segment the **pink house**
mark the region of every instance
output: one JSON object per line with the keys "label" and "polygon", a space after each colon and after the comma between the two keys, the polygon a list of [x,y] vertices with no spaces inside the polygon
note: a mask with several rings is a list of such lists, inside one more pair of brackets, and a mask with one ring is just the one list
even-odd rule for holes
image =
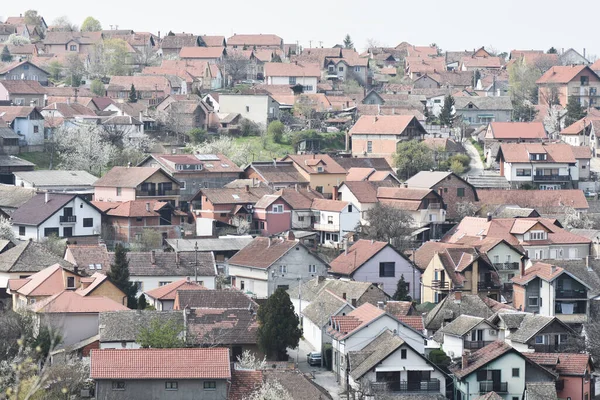
{"label": "pink house", "polygon": [[279,195],[265,195],[255,204],[253,217],[254,229],[261,232],[259,233],[263,236],[269,236],[286,231],[291,229],[291,219],[292,207]]}
{"label": "pink house", "polygon": [[559,378],[556,383],[556,389],[558,398],[575,400],[588,400],[592,398],[591,377],[594,368],[589,354],[569,353],[524,353],[529,359],[559,374]]}

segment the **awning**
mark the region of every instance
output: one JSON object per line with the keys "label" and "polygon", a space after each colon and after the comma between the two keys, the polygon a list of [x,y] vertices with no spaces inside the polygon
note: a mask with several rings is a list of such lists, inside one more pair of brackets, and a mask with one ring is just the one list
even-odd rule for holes
{"label": "awning", "polygon": [[431,229],[429,227],[425,227],[416,230],[411,233],[411,236],[416,236],[420,234],[429,230]]}
{"label": "awning", "polygon": [[494,114],[480,114],[476,117],[481,118],[494,118]]}

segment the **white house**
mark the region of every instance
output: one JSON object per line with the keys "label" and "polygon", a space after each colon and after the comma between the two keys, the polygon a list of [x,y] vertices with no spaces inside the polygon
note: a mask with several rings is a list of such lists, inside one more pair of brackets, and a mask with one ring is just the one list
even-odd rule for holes
{"label": "white house", "polygon": [[[29,146],[43,146],[45,138],[44,137],[44,125],[45,121],[43,116],[35,107],[27,106],[0,106],[0,118],[10,126],[16,134],[20,136],[22,141]],[[43,148],[39,147],[39,151],[43,151]]]}
{"label": "white house", "polygon": [[325,276],[327,272],[327,264],[298,240],[290,234],[287,238],[276,238],[258,237],[228,260],[228,268],[232,286],[248,294],[258,298],[267,298],[278,288],[289,289],[318,276]]}
{"label": "white house", "polygon": [[318,64],[283,63],[275,63],[267,62],[264,66],[265,81],[267,85],[279,85],[294,86],[298,85],[302,86],[303,93],[317,93],[317,84],[321,76],[321,70]]}
{"label": "white house", "polygon": [[279,103],[270,96],[266,94],[252,94],[248,95],[236,94],[219,94],[219,112],[226,114],[240,114],[241,118],[248,119],[260,125],[265,129],[270,121],[279,118]]}
{"label": "white house", "polygon": [[326,247],[337,247],[343,242],[344,236],[355,231],[360,219],[360,212],[358,208],[350,202],[315,198],[312,203],[311,209],[314,214],[316,219],[312,228],[320,234],[320,243]]}
{"label": "white house", "polygon": [[30,239],[40,241],[53,235],[66,238],[80,236],[101,235],[101,211],[79,195],[47,193],[47,192],[35,196],[16,210],[12,215],[13,229],[15,236],[22,240]]}
{"label": "white house", "polygon": [[498,328],[483,318],[467,315],[460,315],[453,321],[446,325],[435,334],[434,340],[443,343],[443,350],[451,359],[457,359],[461,357],[465,351],[473,351],[484,347],[498,339]]}

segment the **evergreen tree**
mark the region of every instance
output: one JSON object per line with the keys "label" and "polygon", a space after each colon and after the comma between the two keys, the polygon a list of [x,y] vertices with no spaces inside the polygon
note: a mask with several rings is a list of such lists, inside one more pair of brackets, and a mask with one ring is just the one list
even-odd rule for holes
{"label": "evergreen tree", "polygon": [[137,308],[138,310],[142,310],[146,309],[148,305],[147,302],[145,295],[142,293],[138,299],[137,306]]}
{"label": "evergreen tree", "polygon": [[8,48],[8,45],[5,45],[0,56],[1,61],[4,62],[8,62],[12,61],[12,56]]}
{"label": "evergreen tree", "polygon": [[476,87],[478,82],[481,78],[481,74],[479,70],[477,70],[474,72],[473,81],[472,87],[474,88]]}
{"label": "evergreen tree", "polygon": [[408,287],[403,275],[401,275],[401,276],[397,283],[397,287],[396,291],[393,296],[393,299],[399,301],[412,301],[412,299],[409,293]]}
{"label": "evergreen tree", "polygon": [[132,84],[130,89],[129,100],[130,103],[136,103],[138,99],[137,93],[134,85]]}
{"label": "evergreen tree", "polygon": [[455,113],[454,107],[455,103],[453,96],[447,95],[444,100],[444,104],[439,117],[441,125],[449,127],[453,127],[456,118]]}
{"label": "evergreen tree", "polygon": [[344,48],[348,49],[352,49],[354,48],[354,44],[349,34],[347,34],[343,40]]}
{"label": "evergreen tree", "polygon": [[274,54],[272,58],[271,62],[277,63],[281,63],[282,62],[281,58],[278,54]]}
{"label": "evergreen tree", "polygon": [[578,98],[574,96],[570,96],[567,105],[566,110],[567,110],[565,118],[565,125],[568,126],[581,119],[585,117],[586,113],[580,102]]}
{"label": "evergreen tree", "polygon": [[556,49],[557,48],[551,47],[547,52],[547,54],[556,54],[558,53]]}
{"label": "evergreen tree", "polygon": [[299,327],[299,317],[294,313],[294,308],[286,291],[282,288],[278,288],[259,309],[257,314],[259,323],[258,334],[258,343],[261,350],[271,359],[275,358],[282,361],[287,359],[286,348],[294,348],[298,346],[302,331]]}
{"label": "evergreen tree", "polygon": [[107,277],[111,280],[111,282],[127,295],[127,306],[130,308],[135,309],[137,305],[136,296],[137,288],[134,283],[130,282],[129,265],[126,255],[125,249],[122,245],[118,244],[115,246],[114,261],[111,265],[110,269],[107,273]]}

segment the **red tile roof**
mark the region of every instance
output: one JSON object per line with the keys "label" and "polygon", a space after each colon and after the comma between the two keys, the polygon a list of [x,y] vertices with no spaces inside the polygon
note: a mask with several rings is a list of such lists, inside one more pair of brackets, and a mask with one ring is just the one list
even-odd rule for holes
{"label": "red tile roof", "polygon": [[146,296],[159,300],[175,300],[178,291],[183,290],[202,290],[207,289],[203,286],[187,279],[182,279],[171,283],[145,292]]}
{"label": "red tile roof", "polygon": [[[281,161],[293,161],[295,165],[310,174],[315,174],[317,173],[322,174],[326,173],[337,174],[342,174],[346,175],[346,170],[334,160],[331,156],[324,154],[314,154],[310,155],[289,155],[283,158]],[[323,169],[323,172],[318,172],[317,167],[322,165]]]}
{"label": "red tile roof", "polygon": [[314,198],[312,202],[311,209],[314,210],[323,211],[336,212],[340,212],[348,206],[349,202],[334,200]]}
{"label": "red tile roof", "polygon": [[263,385],[263,375],[262,371],[233,369],[232,374],[231,385],[229,393],[229,400],[245,400],[255,390]]}
{"label": "red tile roof", "polygon": [[590,354],[568,353],[540,353],[536,352],[534,353],[524,353],[525,356],[536,363],[546,367],[552,367],[559,375],[582,376],[586,374],[590,361]]}
{"label": "red tile roof", "polygon": [[27,95],[45,94],[45,90],[38,81],[20,80],[0,80],[0,85],[4,86],[8,93],[13,94],[29,94]]}
{"label": "red tile roof", "polygon": [[397,319],[401,322],[420,332],[424,331],[424,324],[423,317],[421,316],[396,316]]}
{"label": "red tile roof", "polygon": [[186,348],[184,349],[105,349],[99,350],[95,349],[91,351],[91,358],[90,377],[97,380],[108,379],[225,379],[231,378],[229,358],[229,348]]}
{"label": "red tile roof", "polygon": [[533,265],[525,270],[525,274],[519,277],[512,278],[512,282],[518,284],[525,284],[535,278],[539,278],[548,282],[552,281],[563,273],[564,269],[560,267],[542,262],[538,262]]}
{"label": "red tile roof", "polygon": [[[576,162],[574,150],[576,147],[561,143],[547,144],[525,143],[506,143],[501,144],[499,152],[501,152],[505,161],[512,163],[526,163],[535,162],[550,163],[574,163]],[[547,160],[530,160],[530,154],[547,154]]]}
{"label": "red tile roof", "polygon": [[[94,186],[99,187],[116,187],[135,188],[157,172],[161,170],[160,168],[142,167],[114,167],[94,183]],[[163,172],[164,176],[168,176],[167,174]]]}
{"label": "red tile roof", "polygon": [[492,134],[495,139],[544,139],[548,137],[542,122],[491,122],[490,126]]}
{"label": "red tile roof", "polygon": [[32,310],[38,313],[96,313],[110,311],[115,311],[128,310],[128,308],[106,297],[98,296],[88,296],[84,297],[78,293],[71,291],[63,291],[54,295],[32,305]]}
{"label": "red tile roof", "polygon": [[225,49],[221,47],[200,47],[197,46],[193,47],[183,47],[180,52],[180,58],[184,59],[188,58],[197,59],[216,59],[224,55]]}
{"label": "red tile roof", "polygon": [[358,134],[374,134],[397,135],[401,135],[412,121],[418,124],[416,118],[412,115],[362,115],[350,130],[349,135]]}
{"label": "red tile roof", "polygon": [[296,246],[302,246],[296,240],[286,240],[278,238],[273,239],[262,237],[257,237],[249,244],[229,259],[229,264],[264,269],[269,267],[289,251]]}
{"label": "red tile roof", "polygon": [[[36,273],[25,279],[19,279],[18,282],[12,283],[13,279],[9,280],[9,286],[11,290],[25,296],[51,296],[65,290],[66,284],[66,278],[63,273],[63,268],[60,264],[55,264]],[[25,285],[21,285],[22,281],[26,281]]]}
{"label": "red tile roof", "polygon": [[314,77],[321,78],[321,70],[318,64],[314,64],[276,63],[268,62],[264,64],[264,73],[265,77]]}
{"label": "red tile roof", "polygon": [[227,41],[228,46],[243,46],[245,45],[250,47],[255,46],[261,46],[266,47],[270,46],[275,47],[279,47],[283,44],[283,39],[277,35],[271,34],[235,34],[228,38]]}
{"label": "red tile roof", "polygon": [[124,217],[128,218],[137,217],[156,217],[160,216],[160,210],[169,203],[156,200],[131,200],[133,201],[119,202],[115,202],[93,201],[92,204],[99,208],[107,215],[115,217]]}
{"label": "red tile roof", "polygon": [[369,303],[366,303],[355,309],[345,316],[332,317],[333,324],[328,328],[328,332],[339,340],[346,338],[378,318],[385,313],[385,311]]}
{"label": "red tile roof", "polygon": [[582,65],[572,65],[567,66],[553,66],[542,75],[536,82],[538,84],[545,84],[558,83],[565,84],[573,80],[578,74],[586,69],[589,69],[589,67]]}
{"label": "red tile roof", "polygon": [[366,262],[386,247],[389,243],[360,239],[350,247],[347,252],[343,253],[330,262],[331,272],[336,274],[351,275]]}
{"label": "red tile roof", "polygon": [[511,346],[501,341],[496,341],[478,350],[467,357],[468,361],[466,367],[460,367],[456,366],[450,368],[451,372],[461,379],[474,372],[492,361],[513,350]]}

